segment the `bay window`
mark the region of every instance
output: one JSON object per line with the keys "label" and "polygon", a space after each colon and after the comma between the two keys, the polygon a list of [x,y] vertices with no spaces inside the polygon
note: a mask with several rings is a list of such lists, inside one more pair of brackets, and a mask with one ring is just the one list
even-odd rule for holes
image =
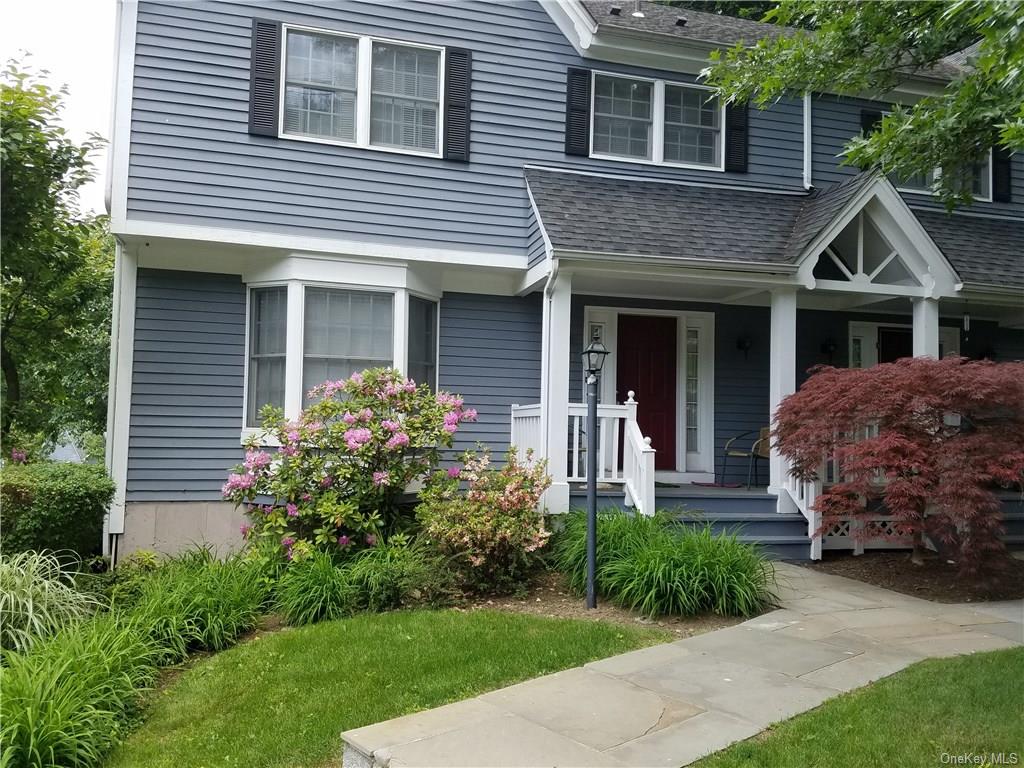
{"label": "bay window", "polygon": [[599,73],[593,73],[592,89],[591,153],[594,157],[719,170],[724,170],[723,136],[724,107],[708,88],[703,86]]}
{"label": "bay window", "polygon": [[245,414],[243,436],[259,427],[259,411],[267,403],[283,409],[287,418],[294,418],[309,402],[308,391],[325,381],[343,379],[368,368],[395,367],[417,382],[436,387],[437,363],[438,303],[412,294],[403,287],[354,287],[307,282],[310,278],[284,279],[281,284],[251,287],[249,291]]}
{"label": "bay window", "polygon": [[286,26],[284,30],[284,81],[280,134],[286,137],[437,156],[441,153],[442,100],[444,57],[444,48],[390,41],[326,31]]}

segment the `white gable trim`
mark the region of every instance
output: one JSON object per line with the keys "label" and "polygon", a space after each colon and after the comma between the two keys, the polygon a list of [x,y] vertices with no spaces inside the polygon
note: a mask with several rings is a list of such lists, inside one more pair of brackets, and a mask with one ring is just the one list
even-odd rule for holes
{"label": "white gable trim", "polygon": [[[955,270],[887,178],[879,174],[858,193],[808,245],[796,259],[798,280],[808,289],[820,288],[848,290],[852,292],[872,292],[935,298],[955,296],[963,286]],[[909,287],[900,289],[858,283],[831,285],[832,281],[817,280],[812,274],[818,260],[833,240],[861,213],[869,217],[878,230],[895,249],[924,287],[918,289]]]}

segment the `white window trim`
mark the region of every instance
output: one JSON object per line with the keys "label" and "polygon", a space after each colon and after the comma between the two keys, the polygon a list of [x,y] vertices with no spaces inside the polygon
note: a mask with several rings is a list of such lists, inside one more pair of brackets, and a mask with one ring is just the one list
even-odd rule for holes
{"label": "white window trim", "polygon": [[[988,196],[977,195],[973,199],[978,202],[993,202],[993,150],[990,148],[988,152],[988,159],[987,163],[988,173],[988,188],[989,192]],[[928,189],[913,188],[897,186],[897,190],[902,193],[934,197],[935,193]],[[932,171],[933,178],[938,178],[941,174],[941,169],[937,168]]]}
{"label": "white window trim", "polygon": [[[373,36],[363,36],[329,29],[289,24],[282,24],[281,52],[279,73],[278,138],[290,140],[357,148],[390,153],[436,158],[444,158],[444,108],[446,47]],[[356,89],[356,140],[351,142],[327,138],[286,133],[284,129],[286,85],[287,43],[289,30],[353,39],[358,41]],[[372,47],[374,43],[383,43],[413,48],[439,51],[437,134],[439,151],[435,152],[370,144],[370,118],[372,75]]]}
{"label": "white window trim", "polygon": [[249,367],[252,289],[286,286],[288,290],[284,414],[286,419],[296,419],[301,412],[305,389],[303,381],[305,296],[307,287],[387,294],[393,295],[393,311],[392,366],[404,374],[408,367],[408,317],[409,297],[414,296],[437,304],[436,320],[435,379],[440,380],[440,297],[398,286],[371,286],[360,284],[294,279],[251,282],[246,285],[245,340],[245,360],[240,442],[244,443],[253,436],[261,436],[263,445],[273,446],[278,444],[275,438],[265,434],[261,427],[248,425]]}
{"label": "white window trim", "polygon": [[[725,172],[725,104],[720,100],[719,110],[720,114],[720,145],[719,160],[718,165],[674,162],[664,160],[664,132],[665,128],[664,111],[666,86],[670,86],[709,91],[715,89],[699,84],[635,76],[623,73],[599,70],[592,70],[590,88],[590,125],[588,153],[590,158],[603,160],[697,170]],[[596,79],[598,76],[602,76],[641,82],[652,83],[651,126],[651,159],[641,158],[599,153],[594,152],[595,105]]]}
{"label": "white window trim", "polygon": [[[585,340],[591,324],[603,325],[603,341],[610,352],[601,375],[601,402],[614,403],[617,373],[616,352],[618,343],[617,328],[619,314],[671,317],[677,321],[676,348],[676,467],[674,472],[658,470],[658,478],[674,482],[706,481],[714,479],[714,436],[715,424],[714,399],[715,377],[714,360],[715,312],[587,305],[584,310],[583,335]],[[698,373],[699,451],[686,452],[686,327],[696,328],[700,331]],[[576,360],[575,364],[582,365],[582,360]],[[621,400],[625,400],[625,393],[621,393]]]}

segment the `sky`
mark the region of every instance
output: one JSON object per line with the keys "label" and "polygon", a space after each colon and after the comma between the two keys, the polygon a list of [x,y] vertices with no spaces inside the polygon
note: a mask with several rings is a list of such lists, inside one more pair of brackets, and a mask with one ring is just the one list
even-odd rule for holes
{"label": "sky", "polygon": [[[74,140],[81,141],[92,131],[109,140],[112,102],[116,0],[7,0],[0,25],[0,55],[5,65],[10,58],[22,58],[23,50],[31,54],[25,61],[32,63],[34,69],[50,71],[50,84],[68,86],[63,122]],[[83,210],[104,213],[104,186],[107,169],[107,152],[103,151],[95,154],[96,179],[80,191]]]}

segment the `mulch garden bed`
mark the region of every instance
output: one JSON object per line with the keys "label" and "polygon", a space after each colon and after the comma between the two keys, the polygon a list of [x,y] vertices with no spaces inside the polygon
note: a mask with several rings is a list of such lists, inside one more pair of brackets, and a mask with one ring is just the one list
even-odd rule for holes
{"label": "mulch garden bed", "polygon": [[905,594],[942,603],[957,603],[1016,599],[1024,598],[1024,560],[1008,557],[986,580],[975,583],[961,578],[955,563],[934,553],[927,553],[923,565],[913,564],[910,551],[870,551],[858,556],[845,552],[825,552],[822,560],[814,563],[800,563],[809,568],[858,580]]}
{"label": "mulch garden bed", "polygon": [[582,619],[609,622],[629,626],[641,625],[660,628],[681,638],[700,634],[739,623],[742,618],[705,615],[690,617],[668,616],[649,619],[635,612],[613,605],[599,597],[596,609],[586,609],[584,597],[575,595],[569,588],[563,575],[553,571],[541,571],[532,580],[526,592],[520,595],[484,597],[472,599],[459,610],[491,609],[558,618]]}

